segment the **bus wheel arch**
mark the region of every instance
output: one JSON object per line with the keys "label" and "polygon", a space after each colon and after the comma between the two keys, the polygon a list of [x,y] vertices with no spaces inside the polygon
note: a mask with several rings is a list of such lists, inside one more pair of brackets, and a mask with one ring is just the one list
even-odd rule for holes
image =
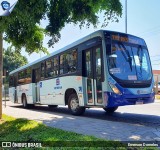
{"label": "bus wheel arch", "polygon": [[70,88],[66,90],[65,95],[65,105],[68,105],[68,102],[70,95],[74,93],[77,94],[76,90],[74,88]]}

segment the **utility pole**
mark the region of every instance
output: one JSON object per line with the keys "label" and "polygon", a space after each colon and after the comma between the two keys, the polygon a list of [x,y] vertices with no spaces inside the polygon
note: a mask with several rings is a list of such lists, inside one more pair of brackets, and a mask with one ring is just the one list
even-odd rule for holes
{"label": "utility pole", "polygon": [[127,0],[125,0],[125,33],[127,33]]}

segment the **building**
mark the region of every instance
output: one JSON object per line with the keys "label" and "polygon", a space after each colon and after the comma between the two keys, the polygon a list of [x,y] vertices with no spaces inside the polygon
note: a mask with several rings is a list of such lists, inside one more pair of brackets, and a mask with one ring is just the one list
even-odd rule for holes
{"label": "building", "polygon": [[160,80],[160,70],[153,70],[154,81],[155,83],[154,90],[156,94],[160,93],[160,84],[159,86]]}
{"label": "building", "polygon": [[160,82],[160,70],[153,70],[154,79],[155,83],[156,83]]}

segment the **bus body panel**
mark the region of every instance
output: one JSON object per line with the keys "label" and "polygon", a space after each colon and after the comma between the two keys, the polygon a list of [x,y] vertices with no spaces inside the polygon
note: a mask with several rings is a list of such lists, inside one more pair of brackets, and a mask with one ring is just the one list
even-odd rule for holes
{"label": "bus body panel", "polygon": [[15,87],[9,87],[9,100],[14,103],[15,103]]}
{"label": "bus body panel", "polygon": [[36,93],[37,95],[36,89],[36,85],[37,87],[36,83],[32,83],[32,95],[33,99],[31,100],[33,100],[33,104],[37,102],[36,99],[37,101]]}
{"label": "bus body panel", "polygon": [[[55,100],[55,96],[53,95],[55,95],[53,91],[53,80],[55,79],[52,79],[48,80],[44,80],[39,82],[39,86],[37,86],[41,89],[39,90],[40,92],[40,104],[56,104],[54,100]],[[61,99],[59,99],[59,103],[62,104],[61,101]]]}
{"label": "bus body panel", "polygon": [[[56,105],[65,105],[65,101],[64,99],[65,93],[68,88],[67,82],[68,83],[69,81],[70,85],[69,88],[71,88],[75,90],[76,91],[80,101],[80,106],[84,106],[83,98],[82,83],[82,77],[80,76],[69,76],[67,77],[63,77],[40,81],[40,86],[37,88],[40,88],[40,100],[39,104]],[[27,99],[27,103],[29,104],[33,104],[36,103],[35,96],[35,83],[30,84],[17,86],[17,89],[18,103],[22,103],[22,94],[25,94]],[[11,90],[14,90],[14,88],[10,88],[10,93],[11,95]]]}
{"label": "bus body panel", "polygon": [[33,94],[32,87],[32,83],[30,84],[21,85],[17,86],[17,91],[18,103],[22,103],[22,94],[26,94],[25,95],[27,99],[27,103],[29,104],[33,104]]}
{"label": "bus body panel", "polygon": [[[55,105],[65,105],[65,93],[68,88],[68,82],[70,83],[69,88],[73,88],[77,93],[80,97],[81,100],[83,97],[79,95],[83,93],[81,91],[77,91],[80,90],[77,88],[82,87],[82,77],[76,76],[68,76],[66,77],[61,77],[48,80],[46,80],[40,81],[40,104]],[[81,105],[84,105],[82,104],[84,103],[80,102]]]}
{"label": "bus body panel", "polygon": [[[65,105],[65,101],[64,99],[65,93],[68,88],[67,82],[68,83],[69,81],[70,85],[69,87],[71,90],[71,88],[75,90],[76,91],[80,101],[79,102],[80,106],[84,106],[83,92],[82,85],[82,77],[80,76],[71,76],[66,77],[63,77],[40,81],[40,86],[37,87],[40,88],[40,99],[39,104],[56,105]],[[17,91],[18,103],[22,103],[22,94],[25,94],[27,99],[27,103],[30,104],[34,104],[36,103],[35,96],[35,83],[33,83],[31,84],[21,85],[17,86]],[[10,89],[10,99],[13,103],[14,101],[14,96],[12,96],[13,91],[15,88],[13,87],[11,88]]]}

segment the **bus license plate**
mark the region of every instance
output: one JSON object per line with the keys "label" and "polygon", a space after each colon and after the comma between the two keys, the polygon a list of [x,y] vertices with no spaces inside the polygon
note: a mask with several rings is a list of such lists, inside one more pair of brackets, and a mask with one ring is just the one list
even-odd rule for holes
{"label": "bus license plate", "polygon": [[136,105],[140,105],[143,104],[143,101],[136,101]]}

